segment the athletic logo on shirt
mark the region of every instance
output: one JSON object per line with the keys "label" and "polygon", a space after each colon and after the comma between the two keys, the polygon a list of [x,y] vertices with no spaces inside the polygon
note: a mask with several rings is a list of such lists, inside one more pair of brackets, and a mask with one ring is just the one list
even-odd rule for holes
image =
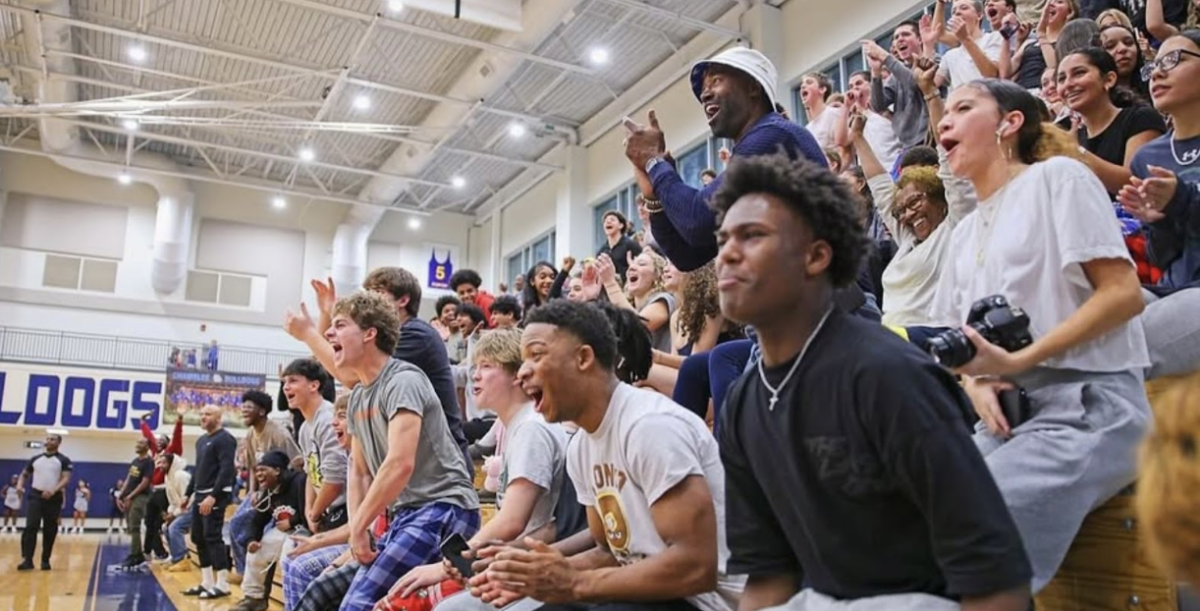
{"label": "athletic logo on shirt", "polygon": [[597,509],[604,526],[605,536],[611,551],[618,559],[624,561],[627,557],[630,546],[628,524],[623,509],[623,505],[619,494],[610,490],[597,494]]}
{"label": "athletic logo on shirt", "polygon": [[306,461],[306,471],[308,480],[312,485],[315,490],[319,490],[323,486],[323,481],[319,467],[319,456],[316,452],[308,454]]}

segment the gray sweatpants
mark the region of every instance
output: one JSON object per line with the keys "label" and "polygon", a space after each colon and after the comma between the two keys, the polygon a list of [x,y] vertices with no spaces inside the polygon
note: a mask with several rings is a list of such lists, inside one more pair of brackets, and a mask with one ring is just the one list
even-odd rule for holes
{"label": "gray sweatpants", "polygon": [[1149,291],[1143,290],[1143,296],[1147,305],[1141,316],[1151,363],[1146,373],[1146,379],[1183,374],[1200,368],[1200,315],[1200,288],[1179,290],[1168,296],[1160,298]]}
{"label": "gray sweatpants", "polygon": [[[495,607],[473,596],[467,590],[450,596],[437,604],[436,611],[497,611]],[[517,601],[505,607],[501,611],[534,611],[544,605],[540,601],[526,598]]]}
{"label": "gray sweatpants", "polygon": [[889,595],[852,600],[840,601],[806,588],[783,605],[762,610],[763,611],[957,611],[961,608],[958,602],[926,594],[917,593]]}
{"label": "gray sweatpants", "polygon": [[973,439],[984,457],[1021,534],[1034,573],[1032,588],[1035,593],[1048,583],[1061,564],[1085,517],[1135,480],[1137,447],[1150,426],[1151,414],[1140,373],[1086,373],[1066,370],[1036,369],[1013,380],[1028,392],[1033,408],[1031,419],[1013,429],[1013,437],[1007,441],[991,435],[981,423]]}

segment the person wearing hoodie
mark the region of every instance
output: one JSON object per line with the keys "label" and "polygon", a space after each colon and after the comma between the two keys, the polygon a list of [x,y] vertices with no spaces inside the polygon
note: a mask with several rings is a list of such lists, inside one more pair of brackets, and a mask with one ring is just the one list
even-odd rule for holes
{"label": "person wearing hoodie", "polygon": [[271,581],[269,573],[287,546],[290,536],[295,534],[308,535],[305,523],[306,476],[302,470],[292,470],[288,468],[291,461],[284,452],[272,451],[265,454],[256,466],[254,475],[257,481],[257,493],[251,503],[253,510],[249,527],[246,564],[242,587],[244,597],[232,611],[265,611],[269,607],[267,598]]}

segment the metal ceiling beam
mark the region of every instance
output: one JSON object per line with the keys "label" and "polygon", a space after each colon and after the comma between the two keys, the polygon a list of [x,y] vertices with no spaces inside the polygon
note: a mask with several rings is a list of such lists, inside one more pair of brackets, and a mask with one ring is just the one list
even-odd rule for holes
{"label": "metal ceiling beam", "polygon": [[[193,140],[148,132],[138,134],[140,139],[155,141],[183,146],[199,147],[231,153],[274,160],[285,163],[297,163],[295,157],[219,144],[198,142]],[[398,175],[365,168],[347,166],[315,160],[304,163],[309,166],[341,171],[350,173],[396,179],[424,185],[453,188],[450,184],[427,180],[416,177]],[[122,128],[93,122],[61,119],[64,123],[97,131],[119,134],[126,133]]]}
{"label": "metal ceiling beam", "polygon": [[[560,170],[562,166],[536,161],[507,157],[482,151],[444,146],[443,152],[507,163],[521,167]],[[112,83],[77,75],[55,72],[49,72],[50,76],[92,86],[125,90],[140,93],[149,93],[144,89],[128,85]],[[375,133],[360,134],[372,138],[398,143],[407,143],[430,147],[435,142],[413,138]],[[265,117],[293,121],[297,120],[296,117],[254,110],[247,113]],[[17,65],[12,68],[23,72],[42,73],[39,68]],[[189,145],[206,145],[207,143],[189,140]]]}
{"label": "metal ceiling beam", "polygon": [[[338,75],[319,67],[303,66],[242,52],[235,52],[222,49],[124,29],[67,16],[57,15],[23,7],[0,3],[0,10],[22,15],[37,16],[42,19],[58,21],[79,28],[190,51],[297,73],[305,73],[328,80],[336,80]],[[465,100],[372,81],[360,78],[348,77],[346,82],[357,86],[435,101],[467,105],[477,104],[478,100]],[[550,126],[561,130],[572,131],[573,127],[548,118],[528,115],[513,111],[485,106],[480,107],[481,111]],[[130,70],[141,70],[141,66],[127,65]],[[288,2],[296,2],[302,0],[278,0]],[[365,17],[362,13],[353,14]],[[391,23],[385,20],[380,23]]]}
{"label": "metal ceiling beam", "polygon": [[[432,30],[412,24],[391,19],[383,19],[380,26],[388,29],[487,51],[514,56],[524,60],[543,64],[563,70],[587,76],[595,76],[596,72],[589,68],[540,56],[536,54],[459,35]],[[375,16],[351,10],[337,7],[313,0],[274,0],[278,2],[361,22],[369,22]]]}
{"label": "metal ceiling beam", "polygon": [[724,27],[699,19],[686,16],[680,12],[673,11],[649,4],[641,0],[604,0],[609,3],[680,22],[698,30],[711,32],[731,38],[742,38],[742,33],[736,30]]}
{"label": "metal ceiling beam", "polygon": [[283,189],[275,182],[258,182],[247,180],[226,179],[202,173],[171,170],[161,168],[133,165],[127,166],[121,162],[100,160],[87,157],[49,153],[41,150],[0,144],[0,151],[29,155],[52,159],[56,158],[83,161],[93,164],[103,165],[119,170],[127,169],[134,172],[167,176],[244,188],[275,194],[302,196],[314,199],[353,205],[371,205],[391,210],[405,211],[419,216],[430,216],[429,212],[406,206],[396,206],[384,205],[336,195],[326,195],[316,191],[294,187]]}

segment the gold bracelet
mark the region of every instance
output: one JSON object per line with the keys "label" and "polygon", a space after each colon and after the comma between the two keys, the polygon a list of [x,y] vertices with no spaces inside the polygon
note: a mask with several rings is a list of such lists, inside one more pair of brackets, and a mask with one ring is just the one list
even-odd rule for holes
{"label": "gold bracelet", "polygon": [[659,213],[663,211],[663,206],[661,201],[656,199],[643,198],[643,204],[648,213],[653,214]]}

